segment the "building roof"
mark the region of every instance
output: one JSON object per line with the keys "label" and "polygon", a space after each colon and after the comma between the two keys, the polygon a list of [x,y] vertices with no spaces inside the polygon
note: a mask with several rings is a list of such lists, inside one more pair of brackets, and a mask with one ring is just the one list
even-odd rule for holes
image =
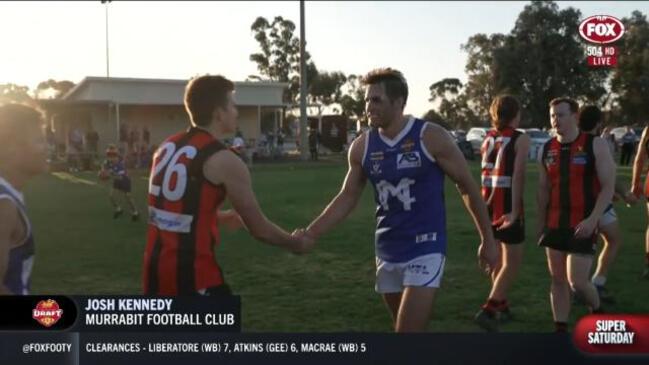
{"label": "building roof", "polygon": [[[189,80],[167,79],[159,79],[100,77],[89,76],[85,78],[61,98],[65,101],[75,103],[109,102],[127,105],[183,105],[183,98],[186,85]],[[234,96],[236,104],[240,106],[273,106],[282,107],[287,105],[283,102],[283,93],[289,84],[277,82],[235,82],[235,92]]]}

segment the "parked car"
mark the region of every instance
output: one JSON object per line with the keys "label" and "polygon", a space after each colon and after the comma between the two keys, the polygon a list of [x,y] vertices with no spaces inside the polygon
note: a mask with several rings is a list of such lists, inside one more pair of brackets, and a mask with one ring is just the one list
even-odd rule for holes
{"label": "parked car", "polygon": [[[625,135],[627,126],[622,126],[624,127],[619,127],[613,128],[610,133],[614,136],[616,144],[621,147],[622,141],[622,137]],[[639,142],[640,138],[641,138],[642,130],[641,128],[632,128],[632,130],[636,136],[635,139],[635,143]]]}
{"label": "parked car", "polygon": [[474,127],[469,130],[466,136],[466,140],[472,144],[474,154],[480,154],[481,146],[486,135],[490,128],[480,127]]}
{"label": "parked car", "polygon": [[530,137],[530,146],[528,154],[528,159],[533,160],[537,160],[539,152],[542,148],[545,143],[552,138],[549,133],[535,128],[531,128],[523,131]]}
{"label": "parked car", "polygon": [[467,141],[466,137],[467,133],[462,130],[454,130],[449,132],[453,137],[456,143],[456,144],[467,160],[474,160],[475,156],[473,149],[473,147],[471,143]]}

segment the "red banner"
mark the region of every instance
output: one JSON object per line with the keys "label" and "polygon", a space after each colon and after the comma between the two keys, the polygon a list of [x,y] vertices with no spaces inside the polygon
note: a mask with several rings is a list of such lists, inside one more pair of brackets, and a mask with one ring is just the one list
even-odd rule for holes
{"label": "red banner", "polygon": [[581,351],[589,353],[608,354],[649,354],[649,315],[600,314],[595,315],[587,315],[579,320],[574,329],[573,336],[573,340],[575,344]]}

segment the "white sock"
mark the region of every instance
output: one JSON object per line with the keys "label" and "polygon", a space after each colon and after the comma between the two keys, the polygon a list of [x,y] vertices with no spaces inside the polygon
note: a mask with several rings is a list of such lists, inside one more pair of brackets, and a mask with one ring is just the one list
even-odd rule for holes
{"label": "white sock", "polygon": [[607,278],[603,276],[594,276],[591,281],[592,281],[593,284],[597,286],[604,286]]}

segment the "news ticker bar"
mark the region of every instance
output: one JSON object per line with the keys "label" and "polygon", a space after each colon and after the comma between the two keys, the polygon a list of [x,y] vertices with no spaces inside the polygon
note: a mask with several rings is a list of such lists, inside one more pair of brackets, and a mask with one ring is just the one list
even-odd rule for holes
{"label": "news ticker bar", "polygon": [[454,333],[398,334],[335,333],[325,334],[301,333],[288,334],[276,333],[217,333],[213,332],[193,333],[172,332],[140,333],[131,332],[123,333],[83,333],[62,331],[37,333],[29,332],[0,333],[0,352],[3,364],[109,365],[152,364],[158,365],[190,363],[194,365],[226,363],[231,364],[338,364],[481,364],[489,363],[534,364],[648,364],[649,356],[614,354],[590,354],[579,351],[573,343],[570,334],[548,334],[482,333],[468,334]]}
{"label": "news ticker bar", "polygon": [[0,331],[56,331],[67,330],[81,332],[100,332],[104,331],[119,332],[191,331],[202,332],[241,332],[240,296],[221,296],[215,297],[203,296],[161,297],[135,296],[0,296]]}

